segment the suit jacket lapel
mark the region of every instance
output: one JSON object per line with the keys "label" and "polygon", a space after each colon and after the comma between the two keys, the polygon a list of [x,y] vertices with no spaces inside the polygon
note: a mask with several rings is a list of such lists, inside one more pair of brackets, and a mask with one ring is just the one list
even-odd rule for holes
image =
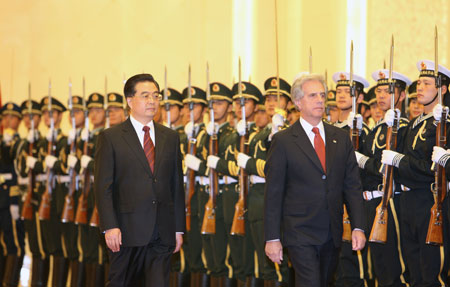
{"label": "suit jacket lapel", "polygon": [[128,118],[124,124],[123,129],[123,136],[128,145],[135,155],[136,157],[144,168],[150,175],[152,174],[144,151],[136,133],[136,132],[129,118]]}
{"label": "suit jacket lapel", "polygon": [[329,124],[323,123],[324,125],[326,141],[326,148],[325,146],[326,152],[326,163],[327,175],[329,175],[332,170],[332,166],[334,157],[335,154],[337,141],[335,132],[333,130]]}
{"label": "suit jacket lapel", "polygon": [[314,148],[311,143],[306,133],[301,125],[299,121],[296,121],[293,127],[293,131],[294,141],[304,152],[310,159],[319,169],[323,171],[323,169],[319,159]]}
{"label": "suit jacket lapel", "polygon": [[164,147],[165,145],[166,135],[160,125],[156,123],[154,123],[155,131],[155,163],[154,170],[155,176],[158,171],[158,167],[160,163],[163,156]]}

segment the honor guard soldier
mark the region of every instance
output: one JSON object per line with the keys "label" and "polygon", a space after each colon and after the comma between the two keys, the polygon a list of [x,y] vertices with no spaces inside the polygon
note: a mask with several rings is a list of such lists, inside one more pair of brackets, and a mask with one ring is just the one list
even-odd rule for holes
{"label": "honor guard soldier", "polygon": [[[185,257],[191,273],[191,286],[199,286],[203,287],[210,286],[210,277],[207,268],[206,256],[202,244],[201,234],[200,230],[204,212],[204,205],[208,200],[207,187],[208,183],[207,181],[206,158],[208,150],[208,146],[203,138],[206,137],[206,128],[203,122],[203,117],[208,105],[205,91],[197,87],[192,86],[184,89],[182,94],[184,107],[182,113],[184,118],[188,120],[185,126],[185,133],[187,137],[188,143],[186,154],[184,161],[186,169],[185,189],[187,202],[186,207],[186,212],[187,220],[185,240],[183,244],[183,250],[185,253]],[[180,268],[180,272],[184,271]]]}
{"label": "honor guard soldier", "polygon": [[[366,138],[365,143],[360,150],[355,152],[359,167],[363,170],[361,174],[367,219],[368,232],[370,231],[376,219],[377,208],[382,201],[384,194],[388,194],[387,188],[397,182],[388,178],[384,179],[383,174],[380,173],[382,152],[386,149],[388,139],[396,136],[397,147],[393,146],[389,142],[389,149],[395,150],[402,145],[408,122],[407,119],[400,117],[400,108],[406,96],[406,87],[412,83],[407,77],[394,71],[392,77],[394,84],[394,105],[397,109],[395,133],[388,136],[388,129],[393,127],[393,115],[387,115],[382,120],[377,122]],[[399,217],[400,213],[398,207],[401,194],[401,189],[399,184],[392,186],[393,192],[393,200],[388,209],[388,221],[386,227],[387,238],[385,242],[374,241],[368,242],[370,247],[370,257],[372,260],[373,271],[379,286],[406,286],[405,270],[406,270],[400,246],[400,234]],[[378,83],[374,88],[378,107],[385,113],[390,109],[392,102],[389,86],[389,70],[384,69],[372,72],[372,78]]]}
{"label": "honor guard soldier", "polygon": [[255,116],[255,125],[257,129],[258,132],[266,127],[270,120],[271,120],[270,116],[266,113],[265,101],[265,97],[263,95],[257,105],[257,110]]}
{"label": "honor guard soldier", "polygon": [[121,95],[117,93],[108,93],[107,96],[108,97],[107,106],[109,117],[109,121],[110,127],[111,127],[123,122],[126,118],[126,116],[124,108],[124,97]]}
{"label": "honor guard soldier", "polygon": [[[398,176],[396,180],[400,185],[403,192],[400,199],[400,229],[403,246],[403,253],[410,276],[409,283],[413,286],[446,286],[447,276],[447,264],[446,251],[448,240],[448,232],[445,225],[442,229],[442,234],[443,241],[439,244],[428,242],[428,231],[430,223],[430,211],[438,196],[434,194],[438,187],[435,180],[439,178],[432,169],[432,157],[433,147],[437,145],[436,140],[437,127],[440,123],[443,108],[439,101],[435,75],[435,63],[426,59],[417,63],[417,67],[420,73],[417,85],[418,102],[424,105],[424,112],[408,124],[404,142],[398,152],[385,150],[381,160],[383,164],[394,166]],[[438,72],[442,85],[442,97],[448,96],[448,86],[450,82],[450,71],[444,67],[439,65]],[[441,216],[446,225],[447,205],[445,198]],[[447,129],[448,125],[442,128]]]}
{"label": "honor guard soldier", "polygon": [[336,91],[334,90],[330,90],[327,95],[326,104],[326,120],[331,124],[333,124],[337,122],[339,117],[339,109],[337,108],[336,97]]}
{"label": "honor guard soldier", "polygon": [[8,127],[3,130],[3,136],[1,144],[0,171],[0,232],[1,242],[6,258],[3,280],[3,286],[17,286],[20,278],[20,271],[22,266],[24,254],[24,229],[23,222],[20,218],[19,209],[19,204],[21,195],[17,186],[17,176],[14,167],[14,160],[16,156],[18,146],[20,143],[20,138],[18,133],[18,129],[22,116],[19,106],[11,102],[7,102],[2,109],[2,117],[8,123]]}
{"label": "honor guard soldier", "polygon": [[407,115],[409,115],[409,120],[415,119],[417,117],[424,112],[424,108],[423,104],[419,103],[418,99],[417,98],[417,81],[414,81],[408,88],[408,100],[409,98],[407,110]]}
{"label": "honor guard soldier", "polygon": [[41,221],[41,230],[44,244],[49,255],[53,256],[52,273],[52,284],[55,286],[63,286],[66,282],[68,271],[68,261],[66,257],[66,251],[63,247],[62,240],[62,228],[61,217],[64,200],[67,190],[68,179],[67,172],[67,137],[63,135],[60,126],[63,114],[66,110],[65,106],[55,98],[46,96],[42,99],[41,106],[44,122],[48,130],[43,146],[39,146],[39,152],[44,158],[43,166],[47,174],[45,185],[42,185],[43,193],[38,213]]}
{"label": "honor guard soldier", "polygon": [[[370,87],[368,81],[362,77],[357,75],[353,75],[354,95],[351,94],[350,79],[350,73],[346,72],[337,72],[333,75],[333,79],[336,84],[336,96],[337,106],[340,112],[338,122],[334,125],[347,131],[350,135],[350,129],[356,129],[358,136],[358,144],[361,149],[363,145],[366,137],[369,132],[368,126],[363,121],[363,117],[359,114],[355,115],[352,110],[358,111],[358,103],[362,102],[364,98],[364,88]],[[357,252],[352,250],[351,237],[345,238],[341,247],[337,272],[336,286],[364,286],[369,278],[370,270],[368,269],[367,254],[367,248]],[[356,97],[356,107],[353,107],[353,100],[352,96]],[[349,220],[345,218],[344,223],[350,224]],[[354,120],[356,116],[356,126],[354,126]],[[346,217],[345,212],[343,217]]]}
{"label": "honor guard soldier", "polygon": [[281,266],[276,265],[269,260],[265,253],[265,246],[263,224],[265,175],[264,172],[265,162],[269,145],[269,137],[277,132],[280,128],[285,127],[285,123],[283,115],[276,113],[278,105],[284,112],[290,100],[290,85],[283,79],[279,78],[279,102],[277,101],[278,85],[277,77],[270,77],[264,82],[265,91],[264,100],[266,115],[273,121],[264,127],[260,126],[260,131],[252,136],[249,140],[249,153],[245,154],[241,152],[238,155],[237,160],[239,167],[245,168],[250,178],[250,186],[248,196],[247,210],[249,225],[249,231],[251,235],[256,254],[255,267],[255,286],[283,286],[289,282],[289,273],[286,259]]}

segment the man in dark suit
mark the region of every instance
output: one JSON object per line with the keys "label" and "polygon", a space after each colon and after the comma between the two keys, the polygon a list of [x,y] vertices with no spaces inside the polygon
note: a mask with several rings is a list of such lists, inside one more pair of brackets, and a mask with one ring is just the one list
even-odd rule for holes
{"label": "man in dark suit", "polygon": [[185,213],[182,165],[179,138],[177,132],[154,122],[153,118],[157,112],[161,98],[158,84],[150,74],[139,74],[129,78],[125,85],[124,91],[130,110],[130,117],[124,122],[99,133],[95,158],[95,192],[101,230],[105,232],[105,239],[110,251],[110,269],[108,286],[128,286],[135,283],[138,278],[143,279],[145,286],[168,286],[171,254],[178,251],[182,243],[182,234],[185,228]]}
{"label": "man in dark suit", "polygon": [[301,113],[301,118],[292,126],[274,135],[265,168],[266,176],[264,229],[265,227],[266,254],[274,262],[280,264],[283,259],[282,243],[287,248],[290,259],[295,270],[295,278],[296,286],[327,286],[335,269],[340,245],[342,240],[342,226],[343,202],[348,205],[353,230],[352,235],[353,250],[361,250],[365,244],[362,192],[358,168],[349,134],[322,121],[325,106],[326,86],[322,75],[308,75],[300,76],[294,83],[291,90],[292,100]]}

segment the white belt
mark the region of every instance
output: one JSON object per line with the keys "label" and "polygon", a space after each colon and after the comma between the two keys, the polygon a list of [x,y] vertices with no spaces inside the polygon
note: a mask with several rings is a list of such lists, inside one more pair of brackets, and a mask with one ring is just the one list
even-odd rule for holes
{"label": "white belt", "polygon": [[57,181],[60,183],[69,183],[71,179],[69,175],[60,175],[58,176],[57,177]]}
{"label": "white belt", "polygon": [[[374,191],[364,191],[363,194],[363,198],[367,201],[369,201],[376,198],[382,197],[384,193],[383,192],[383,191],[376,190]],[[400,194],[400,192],[394,192],[394,194]]]}
{"label": "white belt", "polygon": [[265,178],[254,175],[251,175],[250,178],[250,182],[253,184],[261,183],[265,183]]}
{"label": "white belt", "polygon": [[35,181],[43,182],[47,180],[47,174],[38,174],[35,179],[37,180]]}
{"label": "white belt", "polygon": [[404,191],[408,191],[411,189],[403,185],[401,185],[401,190]]}
{"label": "white belt", "polygon": [[228,184],[237,183],[237,180],[229,176],[224,176],[223,179],[219,179],[219,184]]}
{"label": "white belt", "polygon": [[197,182],[201,185],[208,185],[210,184],[209,177],[201,176],[197,176],[196,178],[196,182]]}
{"label": "white belt", "polygon": [[10,173],[0,173],[0,181],[4,182],[4,181],[8,180],[12,180],[12,174]]}
{"label": "white belt", "polygon": [[18,184],[21,185],[28,185],[29,182],[27,177],[21,177],[19,176],[17,180],[18,180]]}

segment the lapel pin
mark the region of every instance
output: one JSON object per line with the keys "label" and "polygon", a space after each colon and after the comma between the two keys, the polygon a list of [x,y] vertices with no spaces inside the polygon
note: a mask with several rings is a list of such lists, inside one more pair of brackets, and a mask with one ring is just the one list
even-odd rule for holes
{"label": "lapel pin", "polygon": [[337,143],[337,142],[334,138],[333,143]]}

